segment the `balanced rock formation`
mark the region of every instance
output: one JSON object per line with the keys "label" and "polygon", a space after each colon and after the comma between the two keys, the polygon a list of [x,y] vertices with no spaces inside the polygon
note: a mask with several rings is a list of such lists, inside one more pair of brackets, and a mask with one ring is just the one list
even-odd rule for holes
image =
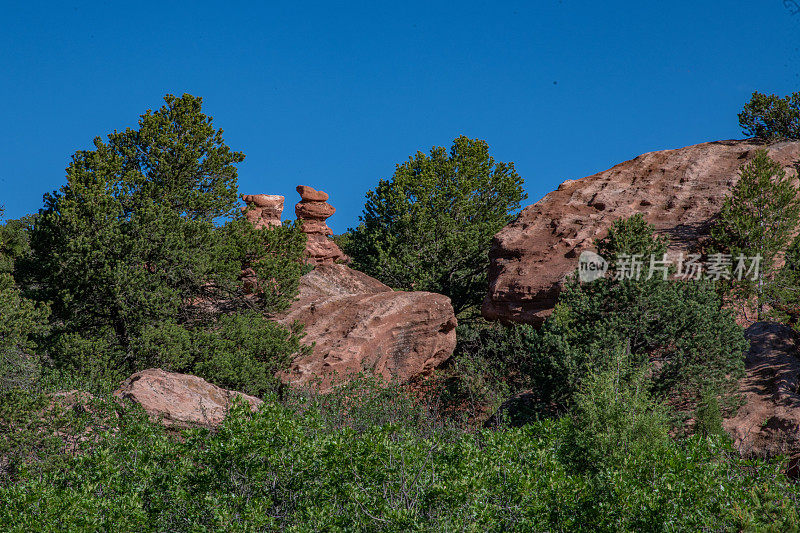
{"label": "balanced rock formation", "polygon": [[258,194],[254,195],[242,195],[242,200],[247,204],[241,208],[245,214],[246,218],[258,228],[261,228],[281,225],[281,217],[284,206],[285,197],[277,195]]}
{"label": "balanced rock formation", "polygon": [[345,262],[349,259],[329,236],[333,235],[332,229],[324,222],[335,213],[336,209],[327,202],[329,197],[327,193],[316,190],[308,186],[300,185],[296,189],[301,196],[301,200],[295,207],[295,212],[298,220],[302,221],[302,229],[307,235],[306,255],[308,263],[317,264],[331,264],[337,262]]}
{"label": "balanced rock formation", "polygon": [[746,374],[739,383],[739,392],[744,396],[745,402],[734,417],[724,420],[724,427],[732,436],[737,449],[745,455],[768,456],[780,454],[796,454],[800,452],[800,395],[798,389],[800,374],[800,364],[797,333],[788,326],[775,323],[759,322],[747,329],[746,335],[752,344],[745,360]]}
{"label": "balanced rock formation", "polygon": [[177,427],[196,426],[214,427],[222,422],[231,406],[233,399],[238,397],[250,405],[251,410],[256,410],[263,402],[259,399],[239,392],[227,390],[211,384],[196,376],[168,372],[155,368],[136,373],[129,377],[114,394],[118,398],[132,401],[141,405],[153,419],[161,419],[165,425]]}
{"label": "balanced rock formation", "polygon": [[443,295],[425,292],[396,292],[373,278],[341,264],[322,264],[301,278],[299,298],[279,321],[288,326],[296,321],[305,325],[303,342],[313,348],[311,355],[298,357],[280,377],[286,384],[314,386],[323,391],[355,374],[362,372],[381,377],[388,381],[403,383],[427,374],[450,358],[455,347],[456,319],[449,298]]}
{"label": "balanced rock formation", "polygon": [[757,149],[768,147],[771,156],[791,172],[793,163],[800,158],[800,142],[781,142],[766,146],[749,141],[717,141],[678,149],[647,153],[600,173],[577,180],[568,180],[535,204],[525,208],[516,220],[501,230],[494,238],[490,252],[489,290],[483,306],[483,315],[488,319],[539,324],[552,310],[565,277],[577,269],[580,252],[593,248],[594,239],[603,237],[614,220],[640,213],[661,233],[671,238],[671,253],[686,252],[708,234],[713,217],[718,213],[724,199],[739,178],[738,168],[753,157]]}

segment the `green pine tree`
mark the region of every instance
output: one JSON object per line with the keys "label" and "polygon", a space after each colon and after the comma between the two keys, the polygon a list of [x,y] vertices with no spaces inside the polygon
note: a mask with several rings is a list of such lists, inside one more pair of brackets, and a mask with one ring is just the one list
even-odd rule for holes
{"label": "green pine tree", "polygon": [[347,233],[340,241],[353,259],[353,266],[381,280],[394,288],[437,292],[450,297],[456,313],[472,312],[479,308],[487,289],[488,252],[492,237],[513,218],[513,213],[527,196],[522,189],[523,180],[515,171],[513,163],[496,162],[489,154],[487,142],[461,136],[455,140],[449,152],[443,147],[433,147],[428,155],[419,152],[397,167],[391,180],[381,180],[377,188],[368,192],[361,224]]}
{"label": "green pine tree", "polygon": [[[90,374],[121,375],[152,365],[179,371],[197,372],[226,386],[247,385],[250,392],[259,392],[267,386],[266,380],[256,385],[248,381],[254,365],[261,368],[258,374],[270,377],[298,347],[297,339],[263,316],[286,308],[297,293],[305,236],[292,225],[256,231],[244,218],[237,207],[237,165],[245,156],[228,148],[211,118],[202,113],[200,97],[166,95],[164,107],[141,115],[137,128],[109,134],[106,141],[96,137],[93,150],[76,152],[67,170],[67,185],[45,198],[45,206],[31,230],[32,255],[28,264],[29,285],[40,301],[51,301],[54,319],[50,347],[57,363]],[[239,279],[243,267],[252,267],[264,282],[259,296],[246,296]],[[261,349],[258,344],[238,345],[232,340],[243,336],[242,328],[256,328],[264,338],[274,339],[280,346]],[[209,369],[222,367],[209,361],[222,358],[219,346],[233,345],[225,363],[224,378]],[[226,314],[242,315],[242,320],[219,321]]]}
{"label": "green pine tree", "polygon": [[735,296],[745,299],[755,298],[758,321],[763,319],[776,272],[776,259],[788,244],[800,218],[800,205],[797,186],[780,165],[769,157],[767,150],[759,150],[751,161],[740,168],[741,177],[724,202],[717,221],[712,230],[712,237],[717,248],[732,256],[732,262],[738,263],[737,258],[760,258],[758,266],[751,274],[742,276],[740,281],[738,273],[731,282]]}

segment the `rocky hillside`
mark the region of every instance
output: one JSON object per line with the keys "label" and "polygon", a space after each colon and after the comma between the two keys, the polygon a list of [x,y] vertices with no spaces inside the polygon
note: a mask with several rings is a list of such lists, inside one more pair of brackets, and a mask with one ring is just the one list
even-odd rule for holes
{"label": "rocky hillside", "polygon": [[[324,221],[335,213],[335,208],[327,203],[328,194],[303,185],[296,187],[301,199],[294,210],[307,236],[306,261],[316,268],[300,279],[299,298],[278,320],[287,327],[296,322],[303,324],[305,336],[302,342],[312,348],[312,354],[297,357],[280,377],[287,384],[306,386],[314,385],[326,391],[333,383],[363,371],[390,381],[403,383],[419,376],[426,375],[450,358],[456,346],[456,320],[450,299],[443,295],[423,291],[396,292],[376,279],[346,266],[348,258],[329,236],[333,233]],[[247,216],[256,226],[279,225],[284,197],[268,195],[247,195],[242,198],[248,205]],[[245,282],[254,285],[253,273],[245,272]]]}
{"label": "rocky hillside", "polygon": [[[647,153],[602,172],[577,180],[567,180],[537,203],[525,208],[518,218],[495,236],[490,253],[489,290],[483,305],[483,314],[487,319],[539,324],[553,309],[563,278],[577,268],[579,253],[593,247],[594,238],[602,237],[613,220],[642,212],[660,233],[670,236],[673,252],[689,249],[709,232],[710,222],[720,209],[724,198],[738,179],[738,168],[752,157],[756,150],[763,147],[750,141],[730,140],[704,143],[679,149]],[[771,157],[789,169],[800,157],[800,142],[781,142],[768,146]]]}

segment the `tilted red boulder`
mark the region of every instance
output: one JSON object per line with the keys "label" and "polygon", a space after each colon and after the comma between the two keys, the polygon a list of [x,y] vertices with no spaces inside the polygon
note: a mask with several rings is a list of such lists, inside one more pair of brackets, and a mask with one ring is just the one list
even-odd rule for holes
{"label": "tilted red boulder", "polygon": [[766,146],[749,141],[717,141],[678,149],[647,153],[600,173],[577,180],[568,180],[535,204],[525,208],[516,220],[501,230],[494,238],[490,252],[489,289],[483,305],[483,314],[486,319],[540,324],[553,308],[565,277],[577,269],[580,252],[593,248],[594,239],[603,237],[614,220],[640,213],[661,233],[671,238],[671,252],[687,251],[708,234],[713,217],[719,212],[724,199],[738,179],[740,166],[752,158],[758,149],[767,147],[772,157],[793,173],[792,164],[800,158],[800,142],[781,142]]}
{"label": "tilted red boulder", "polygon": [[289,370],[279,376],[284,382],[294,385],[313,385],[324,390],[361,372],[382,377],[388,381],[402,383],[428,374],[452,356],[456,341],[455,333],[456,319],[449,298],[443,295],[425,292],[396,292],[373,278],[340,264],[320,265],[301,278],[299,299],[279,321],[287,325],[297,321],[305,325],[303,343],[313,346],[313,354],[294,359]]}
{"label": "tilted red boulder", "polygon": [[240,398],[254,410],[263,404],[262,400],[239,392],[227,390],[207,382],[201,378],[191,375],[167,372],[156,367],[132,374],[114,394],[118,398],[132,401],[141,405],[152,418],[161,420],[165,425],[181,427],[190,426],[202,426],[213,427],[218,425],[223,421],[235,398]]}

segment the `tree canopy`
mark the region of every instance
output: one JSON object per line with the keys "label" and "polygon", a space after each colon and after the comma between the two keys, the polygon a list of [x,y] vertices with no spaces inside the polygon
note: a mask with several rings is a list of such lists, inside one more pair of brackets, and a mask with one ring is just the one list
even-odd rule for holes
{"label": "tree canopy", "polygon": [[782,98],[776,95],[767,95],[756,91],[738,116],[740,125],[745,135],[771,141],[786,139],[800,139],[800,91]]}
{"label": "tree canopy", "polygon": [[[285,339],[284,351],[297,349],[296,341],[260,315],[285,309],[297,292],[305,236],[293,225],[258,231],[247,222],[237,208],[237,165],[245,156],[228,148],[211,118],[202,113],[200,97],[166,95],[164,107],[141,115],[137,127],[94,139],[94,149],[76,152],[67,170],[67,183],[59,191],[46,195],[44,208],[31,230],[32,256],[28,264],[29,287],[39,300],[51,301],[55,320],[51,348],[58,362],[92,372],[111,368],[123,373],[155,364],[182,371],[208,366],[209,349],[214,343],[199,340],[208,335],[223,335],[238,323],[256,327],[267,337]],[[261,294],[248,298],[239,279],[243,267],[252,267],[263,282]],[[261,313],[239,321],[217,322],[220,314]],[[252,352],[245,357],[266,364],[265,354]],[[169,356],[181,352],[179,360]]]}
{"label": "tree canopy", "polygon": [[449,151],[443,147],[433,147],[428,154],[419,152],[397,167],[392,178],[380,181],[376,189],[369,190],[360,225],[348,231],[342,242],[346,251],[353,259],[353,266],[398,289],[433,291],[449,296],[457,313],[475,309],[480,305],[487,288],[488,251],[492,237],[512,219],[521,202],[527,197],[522,188],[523,181],[514,168],[514,164],[495,161],[486,142],[461,136],[456,139]]}

